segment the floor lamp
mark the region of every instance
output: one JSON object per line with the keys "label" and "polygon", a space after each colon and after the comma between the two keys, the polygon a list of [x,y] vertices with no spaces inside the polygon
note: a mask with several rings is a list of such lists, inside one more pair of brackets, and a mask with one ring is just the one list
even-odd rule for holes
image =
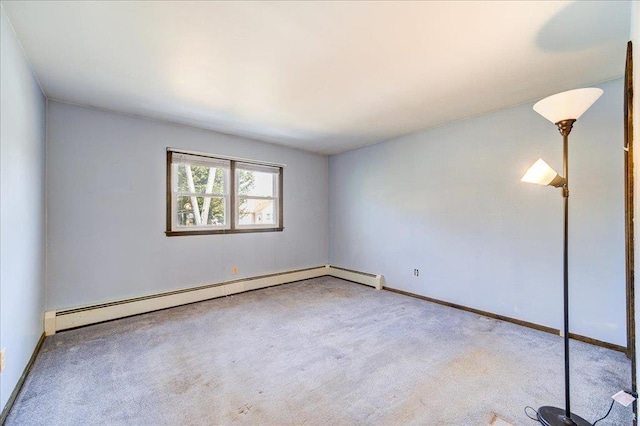
{"label": "floor lamp", "polygon": [[562,195],[564,199],[564,260],[563,264],[564,272],[564,365],[565,387],[565,409],[548,406],[541,407],[537,412],[539,422],[545,426],[568,425],[591,425],[588,421],[570,412],[570,404],[569,313],[568,274],[568,200],[569,194],[568,179],[569,175],[568,166],[568,137],[575,121],[602,95],[603,90],[598,88],[585,88],[559,93],[546,98],[536,103],[533,107],[535,111],[556,125],[563,137],[563,176],[561,176],[541,159],[540,159],[529,168],[521,181],[525,182],[562,188]]}

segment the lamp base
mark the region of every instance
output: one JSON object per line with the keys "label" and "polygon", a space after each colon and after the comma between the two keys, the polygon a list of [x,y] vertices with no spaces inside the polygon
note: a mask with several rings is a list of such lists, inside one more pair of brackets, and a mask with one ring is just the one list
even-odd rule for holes
{"label": "lamp base", "polygon": [[543,406],[537,411],[538,421],[545,426],[593,426],[588,421],[572,413],[570,419],[565,416],[566,412],[564,409],[548,406]]}

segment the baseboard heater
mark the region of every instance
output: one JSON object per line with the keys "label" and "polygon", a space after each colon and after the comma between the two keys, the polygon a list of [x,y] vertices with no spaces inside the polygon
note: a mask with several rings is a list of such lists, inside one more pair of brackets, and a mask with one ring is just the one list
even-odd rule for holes
{"label": "baseboard heater", "polygon": [[49,336],[59,331],[144,313],[249,291],[324,276],[331,276],[374,287],[380,291],[383,286],[383,276],[329,265],[314,267],[234,280],[157,294],[121,300],[81,307],[58,310],[45,311],[44,322],[45,334]]}

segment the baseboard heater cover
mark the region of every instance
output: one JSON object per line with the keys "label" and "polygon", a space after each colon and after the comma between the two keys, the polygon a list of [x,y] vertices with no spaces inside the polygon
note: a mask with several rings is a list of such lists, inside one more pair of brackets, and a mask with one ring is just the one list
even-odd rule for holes
{"label": "baseboard heater cover", "polygon": [[201,301],[268,287],[324,276],[332,276],[370,286],[381,291],[383,284],[383,276],[329,265],[315,267],[235,280],[157,294],[127,299],[82,307],[59,310],[45,311],[44,320],[45,335],[50,336],[60,331],[111,320]]}
{"label": "baseboard heater cover", "polygon": [[373,287],[380,291],[383,287],[383,276],[340,267],[331,265],[327,265],[330,275],[334,277],[356,282]]}

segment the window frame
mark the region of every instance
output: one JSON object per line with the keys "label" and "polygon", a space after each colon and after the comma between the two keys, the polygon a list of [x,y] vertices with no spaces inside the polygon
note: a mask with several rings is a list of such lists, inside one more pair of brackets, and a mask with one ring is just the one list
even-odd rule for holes
{"label": "window frame", "polygon": [[[184,150],[168,147],[166,151],[166,228],[165,232],[166,236],[208,235],[263,232],[280,232],[284,230],[283,208],[284,204],[283,199],[283,173],[285,165],[252,160]],[[187,229],[183,228],[176,229],[175,224],[177,212],[177,197],[174,202],[173,180],[173,154],[183,154],[201,157],[205,159],[229,161],[227,188],[228,194],[225,194],[225,202],[229,202],[225,207],[225,225],[218,227],[209,227],[205,229],[201,226]],[[276,224],[258,225],[253,224],[247,225],[240,225],[238,207],[241,198],[262,198],[260,197],[244,197],[237,193],[237,172],[236,167],[237,163],[242,163],[259,166],[278,169],[274,182],[274,197],[266,197],[275,201],[276,219]],[[220,197],[220,194],[210,194],[214,197]],[[198,194],[201,198],[204,194]]]}

